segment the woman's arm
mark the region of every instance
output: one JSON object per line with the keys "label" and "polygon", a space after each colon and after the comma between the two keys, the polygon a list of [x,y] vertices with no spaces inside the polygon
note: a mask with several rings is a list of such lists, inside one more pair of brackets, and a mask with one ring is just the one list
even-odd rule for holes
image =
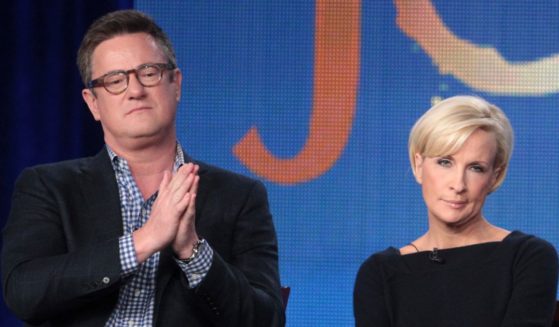
{"label": "woman's arm", "polygon": [[519,327],[522,326],[551,326],[556,304],[556,297],[558,277],[558,260],[555,248],[547,242],[536,237],[532,237],[522,245],[518,251],[513,268],[513,290],[502,325],[502,327],[511,326]]}

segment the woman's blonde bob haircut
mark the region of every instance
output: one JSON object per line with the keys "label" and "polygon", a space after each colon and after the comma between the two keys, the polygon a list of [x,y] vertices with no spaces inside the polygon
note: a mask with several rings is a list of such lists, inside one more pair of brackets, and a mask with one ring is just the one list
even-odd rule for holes
{"label": "woman's blonde bob haircut", "polygon": [[412,169],[415,174],[415,153],[425,157],[437,157],[451,155],[458,151],[473,132],[479,129],[493,133],[497,142],[497,151],[493,168],[498,170],[498,175],[495,183],[491,191],[496,190],[502,183],[505,178],[513,147],[513,132],[510,122],[502,110],[481,98],[473,96],[454,96],[438,103],[428,110],[414,125],[409,135],[409,156]]}

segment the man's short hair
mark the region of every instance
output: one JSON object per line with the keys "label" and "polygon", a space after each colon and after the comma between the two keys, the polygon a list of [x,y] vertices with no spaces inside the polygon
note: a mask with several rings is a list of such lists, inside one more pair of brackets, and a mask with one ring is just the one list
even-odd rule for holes
{"label": "man's short hair", "polygon": [[135,33],[145,33],[152,36],[168,59],[168,63],[173,64],[176,68],[176,57],[171,43],[169,39],[162,29],[158,26],[152,18],[145,14],[136,10],[119,10],[107,14],[99,18],[89,27],[80,45],[77,56],[77,64],[84,86],[92,79],[91,64],[92,54],[99,44],[116,36]]}

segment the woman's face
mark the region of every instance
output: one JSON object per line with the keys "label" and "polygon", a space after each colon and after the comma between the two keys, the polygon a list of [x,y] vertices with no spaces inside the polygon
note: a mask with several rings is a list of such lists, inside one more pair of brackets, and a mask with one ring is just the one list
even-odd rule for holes
{"label": "woman's face", "polygon": [[500,169],[493,167],[497,151],[497,143],[493,133],[478,129],[469,137],[459,151],[451,155],[439,157],[423,157],[419,154],[415,154],[415,176],[417,181],[422,187],[423,196],[428,210],[429,225],[440,224],[457,227],[462,226],[481,218],[481,211],[486,197],[490,192],[497,178]]}

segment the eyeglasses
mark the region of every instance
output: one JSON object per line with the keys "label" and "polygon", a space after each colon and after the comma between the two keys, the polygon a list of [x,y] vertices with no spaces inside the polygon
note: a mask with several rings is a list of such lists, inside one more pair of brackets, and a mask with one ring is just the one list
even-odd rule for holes
{"label": "eyeglasses", "polygon": [[155,86],[160,82],[165,70],[172,70],[176,68],[174,64],[168,63],[156,63],[152,64],[143,64],[134,69],[113,71],[106,74],[96,79],[90,81],[86,86],[91,89],[102,86],[110,93],[114,95],[120,94],[126,90],[129,84],[129,74],[134,73],[140,84],[145,87]]}

